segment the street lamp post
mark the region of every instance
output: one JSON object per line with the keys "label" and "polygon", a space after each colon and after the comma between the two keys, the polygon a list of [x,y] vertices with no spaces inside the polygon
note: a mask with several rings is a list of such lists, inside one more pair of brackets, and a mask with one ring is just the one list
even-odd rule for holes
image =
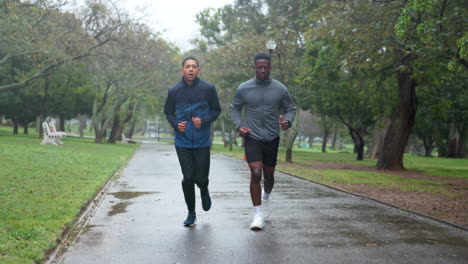
{"label": "street lamp post", "polygon": [[276,43],[273,39],[270,39],[266,42],[266,46],[269,51],[270,56],[272,54],[274,49],[275,49],[277,44]]}

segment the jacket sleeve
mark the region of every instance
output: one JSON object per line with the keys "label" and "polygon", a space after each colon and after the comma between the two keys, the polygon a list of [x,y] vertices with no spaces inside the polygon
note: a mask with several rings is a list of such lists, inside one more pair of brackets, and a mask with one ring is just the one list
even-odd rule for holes
{"label": "jacket sleeve", "polygon": [[168,95],[165,103],[164,112],[166,116],[166,118],[172,127],[176,130],[178,125],[177,119],[175,115],[176,109],[175,97],[174,93],[169,90],[168,93]]}
{"label": "jacket sleeve", "polygon": [[283,97],[281,101],[281,107],[283,108],[284,114],[284,119],[288,121],[289,125],[290,128],[295,118],[296,111],[296,107],[287,89],[285,89],[284,92]]}
{"label": "jacket sleeve", "polygon": [[201,117],[202,121],[202,126],[207,126],[211,125],[211,123],[217,119],[221,111],[221,109],[217,93],[215,87],[213,86],[210,90],[210,94],[208,103],[210,108],[210,110],[208,114],[204,116]]}
{"label": "jacket sleeve", "polygon": [[235,95],[231,104],[231,118],[234,123],[236,130],[239,130],[240,126],[243,126],[242,121],[242,114],[241,114],[244,103],[240,94],[239,89],[237,89]]}

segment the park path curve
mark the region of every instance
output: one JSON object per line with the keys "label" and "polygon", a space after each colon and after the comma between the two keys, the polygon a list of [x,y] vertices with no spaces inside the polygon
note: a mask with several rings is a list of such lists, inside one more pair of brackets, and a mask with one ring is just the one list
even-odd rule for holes
{"label": "park path curve", "polygon": [[276,181],[269,207],[271,211],[263,231],[255,232],[248,229],[253,216],[249,193],[249,172],[245,162],[221,155],[211,154],[210,189],[214,206],[209,212],[202,211],[199,194],[197,190],[197,226],[188,229],[182,225],[186,212],[181,186],[181,172],[173,145],[161,143],[143,143],[120,176],[107,188],[99,205],[84,224],[85,228],[66,251],[52,259],[49,263],[78,264],[110,264],[201,263],[205,264],[248,263],[256,264],[301,263],[468,263],[468,233],[432,220],[405,212],[364,198],[351,195],[281,173],[276,173]]}

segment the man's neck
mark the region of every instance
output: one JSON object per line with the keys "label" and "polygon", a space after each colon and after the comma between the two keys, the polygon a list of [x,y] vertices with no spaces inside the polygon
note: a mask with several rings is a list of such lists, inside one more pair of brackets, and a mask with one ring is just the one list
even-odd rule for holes
{"label": "man's neck", "polygon": [[184,82],[189,86],[192,86],[194,83],[196,79],[196,78],[193,80],[188,80],[184,78],[183,77]]}
{"label": "man's neck", "polygon": [[184,82],[189,86],[192,86],[194,81],[191,81],[184,78]]}

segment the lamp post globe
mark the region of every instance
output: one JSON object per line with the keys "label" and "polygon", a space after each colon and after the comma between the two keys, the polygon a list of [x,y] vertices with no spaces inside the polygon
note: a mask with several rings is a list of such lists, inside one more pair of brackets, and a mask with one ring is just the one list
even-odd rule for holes
{"label": "lamp post globe", "polygon": [[276,47],[277,44],[276,43],[273,39],[270,39],[266,41],[266,47],[269,51],[270,56],[271,55],[273,51]]}

